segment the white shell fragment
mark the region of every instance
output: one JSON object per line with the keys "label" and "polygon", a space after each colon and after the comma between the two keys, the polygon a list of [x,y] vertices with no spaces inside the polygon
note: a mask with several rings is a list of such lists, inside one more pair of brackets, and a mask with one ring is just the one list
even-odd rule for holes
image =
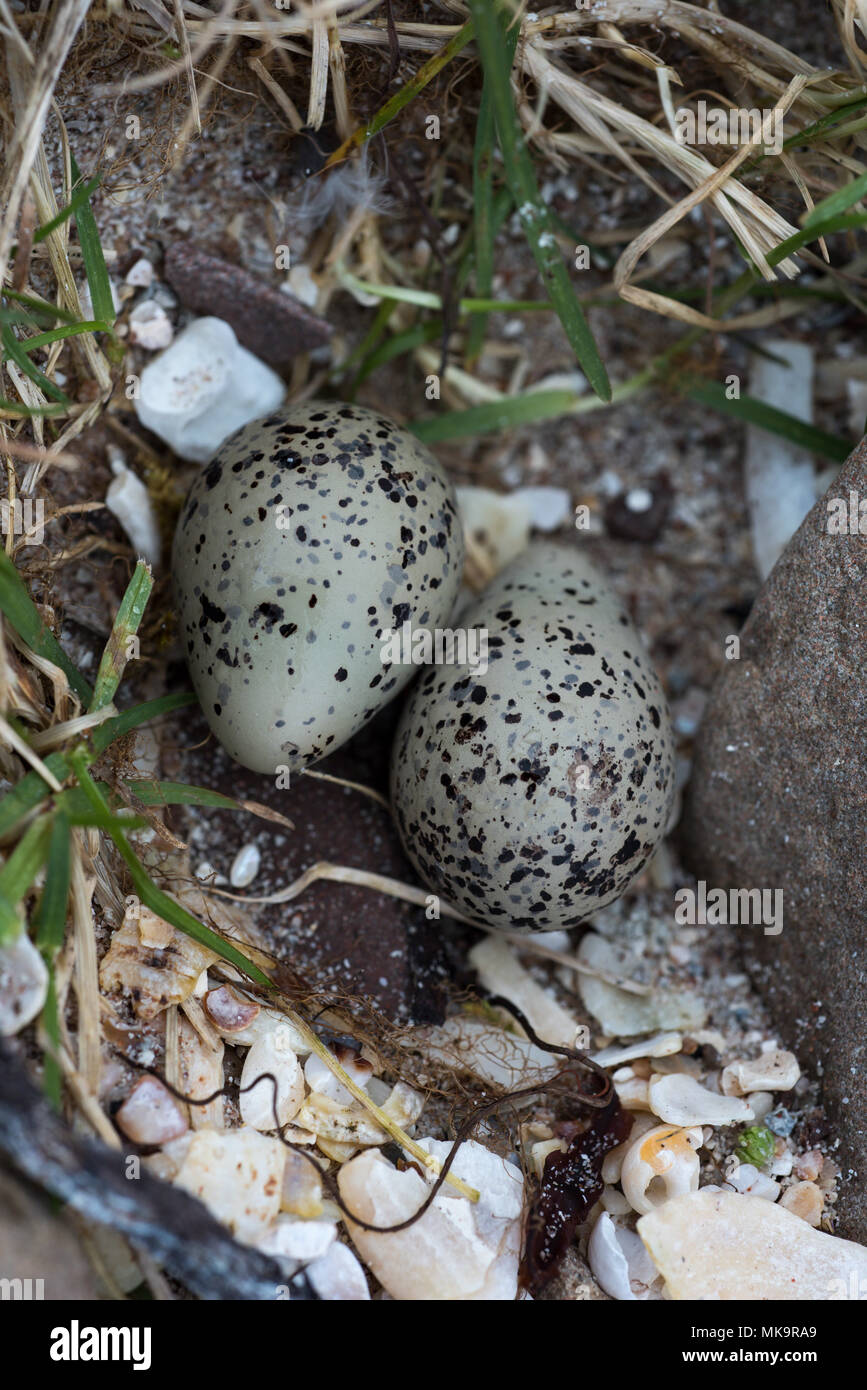
{"label": "white shell fragment", "polygon": [[820,1188],[813,1181],[800,1181],[787,1188],[780,1200],[781,1206],[806,1222],[811,1227],[815,1228],[819,1226],[824,1208],[824,1196]]}
{"label": "white shell fragment", "polygon": [[[425,1214],[404,1231],[381,1235],[346,1221],[355,1247],[388,1293],[400,1301],[452,1300],[512,1301],[516,1295],[524,1182],[520,1170],[471,1140],[460,1149],[452,1171],[482,1193],[475,1205],[445,1186]],[[356,1156],[340,1170],[338,1178],[341,1196],[356,1216],[379,1225],[395,1224],[410,1217],[425,1200],[433,1174],[426,1180],[411,1168],[401,1172],[375,1151]],[[446,1141],[425,1140],[421,1146],[442,1160],[452,1146]]]}
{"label": "white shell fragment", "polygon": [[607,1211],[601,1214],[593,1229],[588,1246],[588,1263],[600,1287],[613,1298],[619,1301],[643,1301],[654,1296],[659,1297],[660,1277],[640,1237],[633,1231],[616,1223]]}
{"label": "white shell fragment", "polygon": [[676,1300],[836,1300],[855,1297],[867,1278],[867,1247],[816,1231],[781,1205],[734,1193],[701,1191],[676,1198],[639,1219],[637,1230],[665,1279],[667,1295]]}
{"label": "white shell fragment", "polygon": [[261,862],[261,853],[256,843],[247,843],[236,854],[231,867],[229,876],[231,885],[237,888],[249,886],[258,874]]}
{"label": "white shell fragment", "polygon": [[282,1213],[257,1242],[258,1248],[267,1254],[283,1259],[305,1263],[323,1256],[337,1237],[337,1225],[333,1220],[304,1220]]}
{"label": "white shell fragment", "polygon": [[173,928],[165,947],[157,951],[143,944],[139,929],[140,904],[126,912],[121,927],[113,933],[109,949],[100,965],[99,976],[101,988],[107,993],[122,991],[131,996],[135,1013],[141,1019],[150,1020],[171,1004],[181,1003],[194,993],[202,972],[218,959],[216,954]]}
{"label": "white shell fragment", "polygon": [[294,1029],[282,1027],[269,1032],[252,1044],[245,1059],[241,1077],[240,1111],[244,1123],[262,1131],[272,1131],[277,1127],[274,1109],[280,1127],[292,1120],[302,1104],[305,1095],[304,1076],[294,1049]]}
{"label": "white shell fragment", "polygon": [[484,1021],[468,1017],[451,1017],[440,1026],[417,1028],[406,1039],[407,1046],[417,1048],[433,1061],[473,1075],[491,1084],[512,1090],[543,1082],[551,1078],[558,1069],[558,1063],[548,1054],[524,1038]]}
{"label": "white shell fragment", "polygon": [[370,1294],[364,1270],[358,1259],[348,1246],[335,1241],[322,1258],[312,1261],[305,1269],[306,1276],[321,1299],[325,1301],[370,1301]]}
{"label": "white shell fragment", "polygon": [[[355,1098],[338,1079],[325,1062],[317,1054],[311,1053],[304,1065],[304,1078],[310,1090],[327,1096],[345,1106],[351,1106],[356,1104]],[[336,1060],[359,1087],[365,1090],[373,1075],[372,1064],[364,1057],[352,1054],[347,1047]]]}
{"label": "white shell fragment", "polygon": [[256,1244],[276,1220],[279,1210],[285,1150],[278,1139],[258,1133],[254,1128],[246,1127],[220,1133],[204,1130],[172,1142],[166,1150],[172,1158],[175,1144],[179,1146],[181,1160],[175,1183],[201,1200],[218,1220],[227,1226],[243,1243]]}
{"label": "white shell fragment", "polygon": [[736,1158],[727,1174],[727,1182],[736,1192],[774,1202],[780,1195],[780,1184],[751,1164],[738,1162]]}
{"label": "white shell fragment", "polygon": [[664,1076],[656,1075],[651,1077],[648,1088],[648,1099],[651,1110],[664,1121],[684,1127],[700,1125],[724,1126],[754,1120],[753,1110],[745,1101],[711,1092],[691,1076],[676,1073]]}
{"label": "white shell fragment", "polygon": [[539,1037],[545,1041],[564,1046],[574,1046],[579,1025],[577,1019],[567,1012],[548,991],[538,984],[520,962],[514,948],[508,942],[491,935],[473,947],[469,954],[469,963],[476,969],[482,986],[494,994],[505,996],[522,1011]]}
{"label": "white shell fragment", "polygon": [[155,351],[167,348],[172,342],[174,335],[173,325],[164,307],[156,299],[146,299],[137,304],[131,311],[129,317],[129,337],[131,343],[146,350]]}
{"label": "white shell fragment", "polygon": [[119,521],[137,554],[153,567],[158,567],[161,556],[161,542],[158,524],[149,492],[145,484],[126,464],[117,453],[110,463],[114,476],[106,492],[105,504]]}
{"label": "white shell fragment", "polygon": [[286,388],[278,375],[239,344],[229,324],[213,316],[194,320],[175,338],[174,343],[144,368],[135,405],[141,423],[160,437],[181,457],[196,462],[207,462],[228,436],[249,422],[275,409],[282,402]]}
{"label": "white shell fragment", "polygon": [[591,1055],[593,1061],[604,1067],[617,1067],[634,1060],[669,1056],[680,1052],[683,1044],[683,1034],[676,1032],[664,1032],[632,1044],[621,1046],[613,1045]]}
{"label": "white shell fragment", "polygon": [[25,1027],[40,1013],[45,1002],[48,986],[48,973],[41,954],[23,931],[13,943],[0,947],[0,1036],[11,1036]]}
{"label": "white shell fragment", "polygon": [[525,487],[503,494],[484,488],[468,485],[455,489],[469,553],[474,554],[481,552],[486,575],[492,577],[527,547],[532,527],[546,533],[555,530],[571,517],[571,497],[564,489],[552,487]]}
{"label": "white shell fragment", "polygon": [[[627,1037],[671,1029],[690,1031],[703,1025],[708,1012],[702,1000],[690,990],[666,988],[644,995],[634,995],[593,976],[580,975],[578,979],[579,992],[585,1007],[599,1023],[605,1033],[615,1037]],[[634,974],[635,962],[627,952],[596,932],[588,932],[582,939],[578,954],[579,960],[590,967],[612,973],[628,979]]]}
{"label": "white shell fragment", "polygon": [[721,1086],[726,1095],[742,1095],[757,1091],[784,1091],[792,1089],[800,1077],[800,1067],[793,1053],[780,1050],[768,1050],[752,1061],[739,1060],[726,1067],[722,1073]]}
{"label": "white shell fragment", "polygon": [[189,1126],[188,1121],[179,1104],[158,1078],[145,1075],[137,1081],[129,1095],[115,1114],[115,1121],[125,1136],[135,1143],[145,1145],[161,1145],[186,1133]]}
{"label": "white shell fragment", "polygon": [[148,288],[153,281],[154,269],[152,262],[147,257],[139,257],[127,272],[124,278],[125,283],[136,288]]}
{"label": "white shell fragment", "polygon": [[645,1214],[658,1205],[698,1188],[700,1163],[697,1152],[703,1141],[702,1128],[681,1129],[665,1125],[647,1132],[631,1144],[623,1160],[621,1172],[621,1185],[624,1193],[634,1210]]}

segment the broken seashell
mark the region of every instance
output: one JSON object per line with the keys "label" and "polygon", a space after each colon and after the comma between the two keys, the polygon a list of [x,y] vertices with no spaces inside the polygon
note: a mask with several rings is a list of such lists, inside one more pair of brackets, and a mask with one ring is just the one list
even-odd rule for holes
{"label": "broken seashell", "polygon": [[822,1218],[824,1206],[824,1195],[818,1186],[812,1181],[800,1181],[787,1188],[780,1199],[781,1206],[803,1220],[812,1228],[818,1227]]}
{"label": "broken seashell", "polygon": [[134,904],[125,914],[121,927],[113,933],[108,951],[101,964],[99,973],[100,985],[106,993],[121,991],[130,996],[136,1016],[145,1020],[153,1019],[171,1004],[181,1003],[193,994],[201,972],[219,959],[216,954],[172,927],[166,947],[154,948],[143,944],[139,931],[139,912],[145,910]]}
{"label": "broken seashell", "polygon": [[239,1104],[243,1122],[259,1131],[271,1131],[286,1124],[295,1117],[305,1097],[304,1076],[294,1049],[294,1030],[288,1027],[271,1030],[253,1043],[246,1056],[241,1076]]}
{"label": "broken seashell", "polygon": [[[304,1066],[304,1075],[307,1085],[311,1091],[328,1096],[344,1106],[351,1106],[356,1104],[355,1098],[338,1079],[324,1061],[316,1053],[311,1053]],[[355,1083],[364,1089],[373,1077],[373,1065],[365,1058],[348,1047],[343,1047],[338,1055],[335,1049],[335,1058]]]}
{"label": "broken seashell", "polygon": [[203,1002],[205,1010],[214,1026],[223,1034],[235,1034],[250,1026],[260,1013],[260,1007],[257,1003],[238,994],[227,984],[206,992]]}
{"label": "broken seashell", "polygon": [[335,1221],[314,1219],[306,1220],[291,1215],[281,1214],[256,1242],[257,1246],[263,1253],[292,1261],[306,1262],[322,1257],[336,1238],[337,1226]]}
{"label": "broken seashell", "polygon": [[[292,1039],[292,1050],[299,1056],[306,1056],[310,1051],[310,1046],[303,1036],[283,1014],[276,1010],[261,1007],[248,1024],[234,1029],[227,1035],[226,1040],[236,1047],[249,1047],[259,1040],[276,1031],[280,1031],[284,1037]],[[222,1026],[216,1025],[221,1033],[226,1031]]]}
{"label": "broken seashell", "polygon": [[296,1116],[297,1124],[317,1135],[317,1144],[321,1138],[341,1144],[348,1144],[360,1147],[378,1145],[387,1141],[386,1133],[372,1118],[368,1112],[357,1105],[345,1106],[331,1097],[312,1091]]}
{"label": "broken seashell", "polygon": [[566,1140],[554,1137],[534,1144],[530,1149],[529,1156],[531,1165],[537,1178],[541,1180],[548,1155],[553,1152],[565,1152],[567,1145]]}
{"label": "broken seashell", "polygon": [[[524,1183],[519,1169],[474,1141],[464,1142],[451,1170],[481,1193],[478,1204],[441,1190],[428,1210],[406,1230],[387,1234],[366,1231],[347,1217],[347,1226],[354,1245],[388,1293],[398,1301],[465,1300],[504,1301],[516,1298]],[[338,1176],[340,1192],[351,1211],[364,1220],[379,1225],[395,1224],[412,1216],[426,1198],[435,1175],[427,1171],[424,1178],[411,1167],[402,1172],[387,1162],[378,1151],[361,1154],[342,1167]],[[451,1148],[450,1142],[425,1139],[420,1145],[442,1162]]]}
{"label": "broken seashell", "polygon": [[675,1198],[640,1218],[636,1228],[666,1282],[666,1294],[674,1300],[837,1300],[851,1297],[851,1289],[867,1278],[867,1247],[811,1229],[809,1225],[779,1204],[727,1192],[702,1190]]}
{"label": "broken seashell", "polygon": [[567,1012],[548,991],[538,984],[521,964],[513,947],[507,942],[490,935],[471,949],[468,962],[477,971],[481,985],[493,994],[506,997],[525,1015],[538,1036],[547,1042],[562,1046],[574,1046],[579,1026],[577,1019]]}
{"label": "broken seashell", "polygon": [[306,1275],[320,1299],[327,1301],[370,1301],[370,1294],[364,1269],[352,1250],[346,1245],[335,1241],[324,1256],[310,1263],[305,1270]]}
{"label": "broken seashell", "polygon": [[225,1097],[214,1093],[221,1091],[224,1085],[223,1057],[224,1047],[221,1040],[206,1041],[185,1017],[180,1017],[178,1028],[178,1055],[180,1067],[180,1087],[191,1100],[214,1096],[206,1105],[190,1103],[190,1123],[194,1130],[210,1129],[221,1130],[225,1127]]}
{"label": "broken seashell", "polygon": [[267,1136],[248,1126],[223,1132],[202,1130],[172,1142],[165,1151],[172,1157],[181,1156],[175,1184],[195,1196],[244,1243],[255,1244],[276,1220],[279,1211],[285,1150],[279,1139]]}
{"label": "broken seashell", "polygon": [[143,905],[138,906],[137,924],[139,939],[143,946],[153,949],[164,949],[170,945],[174,932],[173,926],[162,918],[158,916]]}
{"label": "broken seashell", "polygon": [[728,1095],[743,1095],[753,1091],[771,1091],[790,1090],[800,1078],[800,1067],[793,1053],[780,1050],[768,1050],[752,1061],[738,1060],[726,1067],[722,1074],[721,1084],[723,1092]]}
{"label": "broken seashell", "polygon": [[0,1036],[11,1036],[25,1027],[39,1015],[46,1000],[48,988],[48,972],[41,954],[23,930],[14,942],[0,947]]}
{"label": "broken seashell", "polygon": [[634,1210],[644,1214],[675,1197],[698,1188],[700,1165],[697,1150],[704,1140],[701,1128],[682,1129],[669,1125],[663,1125],[650,1131],[631,1144],[624,1158],[621,1171],[621,1185],[624,1193]]}
{"label": "broken seashell", "polygon": [[615,1088],[622,1106],[629,1110],[649,1110],[650,1106],[648,1090],[648,1080],[634,1074],[632,1068],[623,1068],[614,1073]]}
{"label": "broken seashell", "polygon": [[733,1155],[727,1164],[726,1175],[727,1184],[739,1193],[775,1202],[780,1193],[780,1185],[752,1164],[739,1162]]}
{"label": "broken seashell", "polygon": [[189,1122],[181,1107],[159,1079],[151,1076],[143,1076],[136,1083],[114,1116],[115,1122],[125,1136],[136,1144],[149,1145],[162,1145],[187,1133]]}
{"label": "broken seashell", "polygon": [[616,1223],[608,1212],[603,1212],[594,1225],[588,1245],[588,1262],[592,1272],[603,1291],[619,1301],[643,1301],[653,1297],[661,1297],[660,1288],[662,1281],[640,1237],[633,1231]]}
{"label": "broken seashell", "polygon": [[754,1117],[752,1109],[745,1101],[713,1093],[702,1086],[694,1078],[684,1074],[654,1075],[648,1085],[649,1108],[665,1122],[683,1127],[706,1125],[722,1126],[751,1121]]}
{"label": "broken seashell", "polygon": [[[635,995],[594,976],[581,974],[578,979],[578,989],[585,1008],[599,1023],[604,1033],[613,1037],[628,1037],[670,1029],[689,1031],[702,1027],[708,1011],[701,999],[691,991],[680,989],[658,989],[647,995]],[[635,974],[636,962],[630,953],[592,930],[584,935],[579,948],[578,960],[593,969],[629,978]]]}
{"label": "broken seashell", "polygon": [[559,1063],[526,1039],[488,1022],[465,1016],[448,1018],[441,1026],[417,1028],[407,1035],[406,1045],[419,1050],[433,1061],[446,1065],[458,1072],[469,1073],[488,1083],[509,1090],[527,1087],[550,1079],[559,1070]]}
{"label": "broken seashell", "polygon": [[281,1193],[281,1209],[305,1219],[311,1219],[320,1215],[323,1209],[322,1194],[322,1181],[314,1163],[300,1154],[287,1150]]}
{"label": "broken seashell", "polygon": [[618,1067],[626,1063],[647,1058],[656,1058],[671,1055],[679,1052],[683,1044],[683,1035],[678,1032],[662,1032],[641,1041],[623,1046],[613,1045],[591,1055],[591,1060],[603,1067]]}
{"label": "broken seashell", "polygon": [[381,1108],[382,1112],[405,1131],[411,1128],[421,1116],[425,1103],[425,1096],[402,1081],[397,1081]]}
{"label": "broken seashell", "polygon": [[657,1127],[656,1121],[657,1117],[649,1113],[638,1113],[633,1116],[632,1123],[628,1138],[622,1143],[609,1151],[605,1156],[601,1170],[603,1181],[607,1184],[616,1183],[620,1181],[623,1160],[631,1145],[644,1134]]}

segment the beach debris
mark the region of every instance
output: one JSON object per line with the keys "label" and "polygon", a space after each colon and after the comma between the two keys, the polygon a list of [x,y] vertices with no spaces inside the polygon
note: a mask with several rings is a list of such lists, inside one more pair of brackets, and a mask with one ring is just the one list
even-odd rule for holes
{"label": "beach debris", "polygon": [[260,1133],[248,1125],[218,1133],[208,1129],[192,1133],[170,1142],[163,1150],[179,1164],[174,1183],[198,1198],[242,1242],[256,1245],[275,1222],[279,1211],[286,1150],[278,1139]]}
{"label": "beach debris", "polygon": [[249,886],[258,874],[261,862],[261,853],[256,843],[248,843],[241,847],[235,856],[230,869],[229,878],[231,885],[236,888]]}
{"label": "beach debris", "polygon": [[202,463],[211,459],[225,439],[244,425],[277,408],[285,396],[285,385],[275,372],[239,344],[229,324],[216,317],[210,316],[191,321],[165,350],[146,365],[141,374],[139,394],[134,401],[139,420],[184,459]]}
{"label": "beach debris", "polygon": [[174,327],[163,305],[154,298],[142,300],[131,309],[129,316],[129,342],[148,351],[158,351],[166,348],[172,343],[174,336]]}
{"label": "beach debris", "polygon": [[492,994],[506,997],[525,1015],[536,1034],[547,1042],[570,1047],[574,1045],[579,1026],[578,1020],[559,1004],[550,991],[538,983],[520,962],[514,946],[490,934],[470,950],[468,958],[469,963],[477,972],[481,985]]}
{"label": "beach debris", "polygon": [[148,910],[135,900],[128,903],[121,926],[112,935],[109,949],[102,961],[99,973],[100,985],[106,993],[121,991],[130,998],[136,1015],[143,1020],[151,1020],[171,1004],[179,1004],[193,994],[202,972],[219,959],[216,954],[172,927],[165,946],[156,948],[145,945],[140,934],[140,914],[144,915],[146,933],[149,926]]}
{"label": "beach debris", "polygon": [[[511,1300],[516,1298],[523,1191],[521,1170],[473,1140],[464,1142],[459,1151],[452,1170],[481,1193],[480,1201],[474,1204],[443,1186],[424,1215],[403,1230],[386,1234],[367,1231],[347,1217],[347,1227],[355,1248],[391,1297],[400,1300]],[[413,1166],[400,1171],[375,1150],[356,1156],[340,1169],[338,1180],[341,1195],[350,1210],[365,1221],[379,1225],[395,1224],[409,1219],[427,1198],[434,1174],[420,1175]],[[421,1146],[442,1161],[452,1146],[447,1141],[421,1140]]]}
{"label": "beach debris", "polygon": [[[668,987],[655,990],[644,996],[634,995],[593,976],[581,975],[577,978],[579,991],[584,1007],[598,1022],[605,1033],[614,1037],[629,1037],[672,1029],[688,1031],[702,1027],[707,1017],[707,1008],[697,994],[686,989]],[[595,932],[585,933],[579,948],[579,959],[588,966],[629,978],[636,976],[637,963],[629,951]]]}
{"label": "beach debris", "polygon": [[154,274],[154,268],[152,262],[146,257],[139,257],[125,274],[124,283],[135,288],[149,288],[153,280]]}
{"label": "beach debris", "polygon": [[560,1063],[528,1040],[491,1022],[465,1015],[449,1017],[442,1025],[416,1028],[407,1036],[405,1045],[419,1050],[432,1061],[475,1076],[484,1081],[507,1090],[519,1089],[538,1083],[542,1085],[557,1073]]}
{"label": "beach debris", "polygon": [[745,1101],[711,1092],[692,1077],[684,1074],[656,1075],[650,1077],[648,1085],[648,1098],[650,1109],[663,1121],[685,1128],[704,1125],[723,1126],[749,1121],[754,1118],[753,1110]]}
{"label": "beach debris", "polygon": [[271,1131],[286,1124],[295,1117],[305,1098],[304,1075],[294,1048],[295,1035],[290,1026],[274,1028],[252,1043],[246,1055],[240,1082],[240,1110],[243,1123],[261,1131]]}
{"label": "beach debris", "polygon": [[351,1249],[343,1243],[337,1241],[331,1244],[325,1255],[307,1265],[304,1272],[318,1297],[326,1301],[371,1301],[366,1277],[363,1267]]}
{"label": "beach debris", "polygon": [[300,1154],[287,1149],[284,1168],[280,1203],[281,1210],[305,1219],[310,1219],[320,1216],[323,1210],[322,1190],[322,1180],[315,1165]]}
{"label": "beach debris", "polygon": [[41,954],[23,930],[14,942],[0,947],[0,1036],[11,1036],[27,1026],[42,1010],[48,992],[48,972]]}
{"label": "beach debris", "polygon": [[663,1125],[649,1131],[632,1142],[623,1158],[620,1179],[624,1194],[635,1211],[645,1213],[677,1196],[699,1189],[700,1162],[697,1151],[703,1144],[702,1127],[678,1128],[671,1125]]}
{"label": "beach debris", "polygon": [[565,1151],[551,1151],[546,1158],[541,1182],[533,1198],[528,1217],[522,1268],[522,1281],[532,1294],[541,1291],[556,1273],[574,1237],[577,1226],[587,1217],[603,1191],[602,1166],[606,1154],[625,1140],[630,1132],[631,1118],[614,1095],[607,1105],[593,1111],[585,1128],[570,1141]]}
{"label": "beach debris", "polygon": [[635,1060],[664,1057],[679,1053],[683,1045],[683,1035],[679,1032],[661,1032],[645,1039],[624,1045],[615,1044],[590,1055],[593,1061],[606,1068],[618,1067]]}
{"label": "beach debris", "polygon": [[[353,1096],[337,1078],[324,1061],[316,1053],[311,1053],[305,1062],[304,1077],[310,1090],[328,1096],[343,1106],[353,1106],[356,1102]],[[351,1078],[359,1087],[366,1088],[373,1077],[373,1065],[368,1059],[351,1048],[343,1046],[334,1048],[335,1058]]]}
{"label": "beach debris", "polygon": [[323,1219],[301,1219],[296,1216],[280,1213],[275,1222],[256,1242],[258,1247],[264,1253],[291,1262],[293,1272],[298,1265],[324,1256],[338,1234],[335,1220]]}
{"label": "beach debris", "polygon": [[780,1184],[753,1164],[740,1161],[735,1156],[727,1166],[726,1179],[728,1186],[736,1192],[774,1202],[779,1197],[781,1189]]}
{"label": "beach debris", "polygon": [[812,1229],[809,1224],[779,1204],[735,1193],[702,1189],[664,1203],[638,1220],[637,1229],[666,1283],[667,1296],[676,1300],[836,1300],[859,1296],[857,1292],[867,1278],[867,1247]]}
{"label": "beach debris", "polygon": [[637,1233],[615,1221],[607,1211],[603,1211],[594,1225],[588,1245],[588,1261],[594,1276],[602,1289],[613,1298],[622,1301],[639,1301],[661,1297],[662,1280],[643,1242]]}
{"label": "beach debris", "polygon": [[800,1078],[801,1071],[794,1053],[777,1049],[760,1052],[757,1058],[749,1061],[740,1059],[724,1068],[721,1079],[721,1089],[725,1095],[738,1096],[757,1091],[782,1091],[792,1089]]}
{"label": "beach debris", "polygon": [[[224,1096],[215,1093],[223,1088],[225,1079],[223,1067],[224,1047],[222,1041],[211,1033],[206,1040],[186,1017],[180,1017],[178,1023],[178,1054],[181,1088],[190,1099],[190,1122],[194,1130],[210,1128],[222,1131],[225,1123]],[[194,1100],[203,1100],[207,1097],[214,1097],[205,1104],[193,1104]]]}
{"label": "beach debris", "polygon": [[213,1024],[223,1035],[238,1034],[252,1025],[260,1013],[260,1005],[255,1001],[239,994],[228,985],[222,985],[206,992],[203,1002],[205,1011]]}
{"label": "beach debris", "polygon": [[523,551],[529,543],[532,530],[547,532],[556,530],[572,517],[571,495],[563,488],[538,486],[520,487],[504,494],[471,484],[456,488],[458,508],[464,530],[468,562],[468,578],[474,588],[480,588]]}
{"label": "beach debris", "polygon": [[767,1127],[750,1125],[739,1136],[735,1151],[736,1158],[743,1163],[753,1164],[760,1168],[765,1167],[771,1160],[775,1153],[775,1139],[773,1134]]}
{"label": "beach debris", "polygon": [[180,1105],[157,1077],[143,1076],[136,1083],[114,1116],[115,1123],[126,1137],[136,1144],[160,1146],[186,1133],[189,1127],[188,1119]]}
{"label": "beach debris", "polygon": [[810,1227],[817,1228],[820,1224],[824,1210],[824,1195],[819,1187],[812,1181],[801,1181],[793,1184],[784,1190],[780,1199],[781,1206],[806,1222]]}

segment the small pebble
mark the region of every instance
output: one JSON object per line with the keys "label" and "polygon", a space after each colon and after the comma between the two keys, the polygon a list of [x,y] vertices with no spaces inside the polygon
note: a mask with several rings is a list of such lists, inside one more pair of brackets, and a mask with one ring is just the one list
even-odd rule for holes
{"label": "small pebble", "polygon": [[134,306],[129,315],[129,332],[130,342],[147,350],[153,351],[164,349],[171,344],[174,334],[173,326],[164,308],[155,299],[147,299]]}
{"label": "small pebble", "polygon": [[154,274],[154,269],[150,259],[141,256],[132,266],[124,278],[126,284],[138,288],[147,288],[151,285]]}
{"label": "small pebble", "polygon": [[233,861],[230,872],[230,883],[237,888],[249,886],[255,878],[260,868],[261,856],[258,847],[253,843],[248,843],[239,850]]}
{"label": "small pebble", "polygon": [[145,1145],[162,1145],[185,1134],[189,1127],[188,1119],[175,1099],[158,1078],[144,1075],[136,1084],[115,1115],[115,1122],[125,1136],[135,1143]]}
{"label": "small pebble", "polygon": [[813,1181],[801,1181],[787,1188],[780,1199],[780,1205],[805,1221],[813,1228],[819,1227],[822,1216],[824,1204],[824,1195]]}

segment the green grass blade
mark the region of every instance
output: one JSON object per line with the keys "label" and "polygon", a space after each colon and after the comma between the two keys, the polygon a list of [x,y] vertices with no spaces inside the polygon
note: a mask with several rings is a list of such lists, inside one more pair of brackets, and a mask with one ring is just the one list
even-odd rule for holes
{"label": "green grass blade", "polygon": [[409,429],[427,444],[482,433],[487,433],[510,428],[563,414],[573,408],[582,397],[567,388],[529,392],[457,411],[447,412],[437,417],[410,423]]}
{"label": "green grass blade", "polygon": [[604,401],[611,400],[611,388],[606,371],[568,273],[552,228],[547,208],[539,190],[532,161],[513,104],[510,82],[510,67],[506,58],[506,40],[498,8],[491,0],[468,0],[468,8],[475,23],[477,40],[486,79],[491,85],[491,97],[506,175],[529,244],[547,292],[555,308],[568,339],[593,391]]}
{"label": "green grass blade", "polygon": [[[47,858],[45,884],[33,916],[36,933],[36,944],[43,956],[49,973],[49,985],[41,1017],[42,1028],[54,1050],[60,1046],[60,1031],[54,959],[63,942],[65,934],[70,877],[70,823],[61,811],[55,816],[51,831]],[[60,1068],[51,1050],[46,1050],[44,1057],[43,1090],[56,1109],[60,1106],[62,1079]]]}
{"label": "green grass blade", "polygon": [[0,339],[2,343],[4,360],[9,357],[31,381],[40,388],[45,395],[63,406],[68,406],[70,402],[66,394],[39,369],[30,359],[23,343],[17,339],[10,323],[4,321],[0,327]]}
{"label": "green grass blade", "polygon": [[70,200],[53,218],[35,231],[33,239],[34,244],[41,242],[72,216],[76,214],[81,205],[87,203],[91,195],[99,185],[100,176],[96,175],[85,184],[81,184],[73,190]]}
{"label": "green grass blade", "polygon": [[[495,122],[490,79],[487,75],[484,80],[475,135],[473,165],[473,186],[475,269],[475,282],[478,298],[492,298],[493,290],[495,229],[494,224],[493,171],[493,151],[495,135]],[[483,315],[471,323],[467,336],[465,357],[469,366],[478,358],[487,331],[487,316]],[[507,71],[511,71],[520,26],[517,22],[508,29],[505,40],[505,57]]]}
{"label": "green grass blade", "polygon": [[191,692],[179,692],[139,704],[98,726],[92,732],[90,741],[97,755],[102,753],[115,740],[124,736],[144,723],[183,708],[197,703],[197,697]]}
{"label": "green grass blade", "polygon": [[273,982],[237,948],[202,923],[155,885],[127,841],[124,833],[118,830],[110,814],[108,806],[90,775],[87,765],[88,760],[82,748],[77,750],[69,756],[72,767],[95,812],[104,816],[104,827],[127,866],[135,891],[144,905],[159,916],[240,970],[258,984],[273,988]]}
{"label": "green grass blade", "polygon": [[23,926],[16,907],[26,893],[46,859],[52,818],[46,815],[38,818],[29,827],[9,856],[0,873],[0,945],[6,945],[17,939]]}
{"label": "green grass blade", "polygon": [[92,692],[88,683],[69,660],[41,617],[13,563],[4,550],[0,547],[0,609],[22,640],[38,654],[61,668],[67,676],[70,686],[85,705],[89,702]]}
{"label": "green grass blade", "polygon": [[851,182],[819,202],[815,206],[803,220],[801,227],[805,230],[844,213],[867,194],[867,170]]}
{"label": "green grass blade", "polygon": [[[89,287],[94,318],[113,325],[116,317],[108,272],[89,196],[78,204],[75,214],[75,218],[87,282]],[[82,183],[82,176],[75,160],[71,156],[71,168],[74,186]]]}
{"label": "green grass blade", "polygon": [[115,617],[110,636],[103,653],[97,675],[90,710],[97,711],[110,703],[119,685],[126,665],[129,659],[129,639],[134,637],[142,619],[153,585],[152,575],[149,566],[139,559]]}
{"label": "green grass blade", "polygon": [[687,394],[694,400],[707,405],[721,413],[769,431],[833,462],[843,462],[855,448],[851,442],[809,424],[789,414],[748,395],[743,395],[738,399],[727,399],[724,385],[718,382],[698,381],[689,386]]}
{"label": "green grass blade", "polygon": [[19,346],[27,353],[49,346],[57,341],[88,332],[101,332],[110,331],[111,325],[105,321],[91,320],[65,324],[61,326],[19,341]]}

